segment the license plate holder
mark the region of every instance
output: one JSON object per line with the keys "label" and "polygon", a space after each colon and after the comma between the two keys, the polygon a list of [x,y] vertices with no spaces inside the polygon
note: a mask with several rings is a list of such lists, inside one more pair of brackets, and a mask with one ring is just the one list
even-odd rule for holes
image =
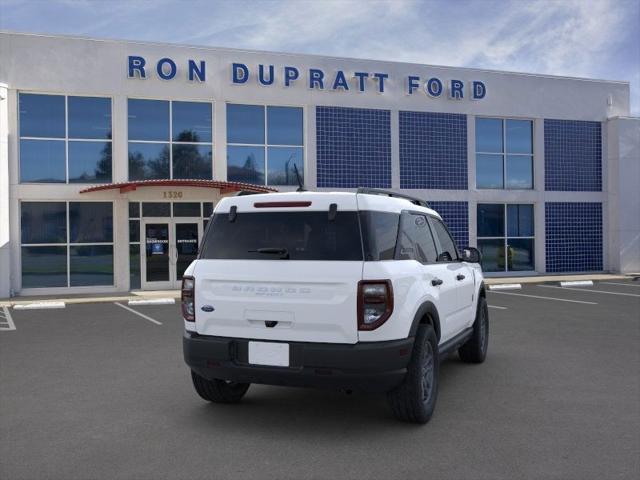
{"label": "license plate holder", "polygon": [[248,344],[248,363],[254,365],[285,367],[290,367],[289,351],[290,351],[288,343],[265,342],[249,341]]}

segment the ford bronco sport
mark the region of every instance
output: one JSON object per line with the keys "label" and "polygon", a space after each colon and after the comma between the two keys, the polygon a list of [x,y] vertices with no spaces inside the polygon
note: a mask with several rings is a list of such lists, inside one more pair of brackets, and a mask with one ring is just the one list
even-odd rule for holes
{"label": "ford bronco sport", "polygon": [[456,349],[463,362],[479,363],[485,360],[488,342],[488,311],[479,252],[473,248],[458,249],[440,216],[423,201],[382,190],[359,189],[357,193],[299,192],[249,195],[224,198],[218,203],[205,233],[198,258],[186,270],[182,286],[182,310],[185,328],[183,347],[196,392],[205,400],[221,403],[239,402],[252,383],[275,385],[327,387],[348,391],[386,392],[393,415],[402,420],[426,424],[434,411],[438,390],[439,360]]}

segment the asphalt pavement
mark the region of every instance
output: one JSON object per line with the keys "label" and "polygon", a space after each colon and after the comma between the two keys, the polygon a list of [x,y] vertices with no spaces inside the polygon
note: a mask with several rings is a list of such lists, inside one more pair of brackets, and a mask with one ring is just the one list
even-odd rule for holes
{"label": "asphalt pavement", "polygon": [[430,423],[422,427],[395,421],[382,396],[253,385],[241,405],[210,405],[195,394],[181,352],[182,323],[178,305],[120,307],[114,303],[78,304],[55,310],[0,310],[0,477],[4,479],[321,479],[431,479],[604,479],[640,477],[640,282],[617,280],[568,290],[551,285],[524,285],[522,289],[489,294],[491,329],[488,360],[482,365],[464,365],[454,354],[443,360],[437,409]]}

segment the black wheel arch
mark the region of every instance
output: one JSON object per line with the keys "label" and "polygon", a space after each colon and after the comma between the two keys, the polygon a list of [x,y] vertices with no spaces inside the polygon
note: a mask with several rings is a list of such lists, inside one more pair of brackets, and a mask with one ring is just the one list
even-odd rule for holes
{"label": "black wheel arch", "polygon": [[423,324],[430,324],[434,329],[438,341],[440,340],[441,332],[439,316],[437,308],[431,301],[427,301],[419,307],[414,317],[409,334],[409,337],[415,337],[419,326]]}
{"label": "black wheel arch", "polygon": [[479,294],[478,292],[479,297],[482,297],[486,299],[486,289],[484,281],[483,280],[480,284],[479,289]]}

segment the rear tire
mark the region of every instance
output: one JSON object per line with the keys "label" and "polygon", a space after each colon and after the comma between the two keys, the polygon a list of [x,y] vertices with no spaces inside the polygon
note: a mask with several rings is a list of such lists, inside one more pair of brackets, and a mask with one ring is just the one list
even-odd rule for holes
{"label": "rear tire", "polygon": [[250,385],[249,383],[241,383],[229,382],[217,379],[209,380],[191,371],[192,381],[195,389],[199,396],[205,400],[216,403],[238,403],[246,393]]}
{"label": "rear tire", "polygon": [[458,353],[462,361],[469,363],[481,363],[485,361],[488,347],[489,331],[489,322],[488,307],[485,297],[480,297],[478,303],[476,317],[473,327],[473,332],[471,337],[458,349]]}
{"label": "rear tire", "polygon": [[438,378],[439,366],[437,337],[431,325],[422,325],[417,333],[411,358],[405,378],[400,386],[387,393],[388,402],[395,417],[400,420],[408,422],[424,424],[430,420],[435,408],[438,390]]}

